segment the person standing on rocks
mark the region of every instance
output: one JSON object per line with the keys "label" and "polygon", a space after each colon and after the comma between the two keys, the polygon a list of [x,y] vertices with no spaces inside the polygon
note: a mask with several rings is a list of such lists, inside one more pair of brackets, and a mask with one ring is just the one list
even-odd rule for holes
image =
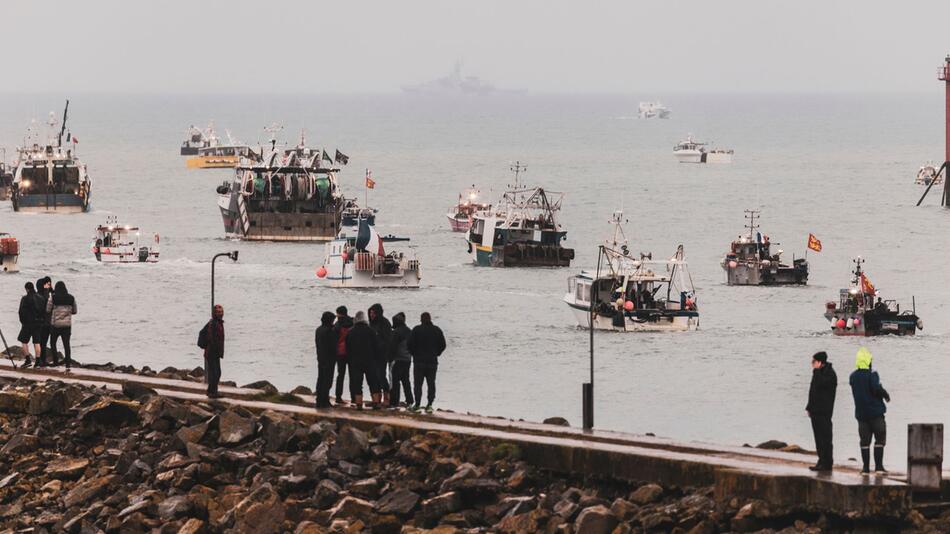
{"label": "person standing on rocks", "polygon": [[412,358],[408,348],[408,341],[412,331],[406,326],[406,318],[402,311],[392,317],[393,331],[388,352],[388,358],[392,363],[392,377],[389,407],[395,408],[399,406],[401,389],[405,391],[406,406],[413,406],[412,388],[409,377],[410,367]]}
{"label": "person standing on rocks", "polygon": [[342,397],[344,389],[344,382],[348,364],[346,344],[346,340],[348,333],[353,326],[353,320],[348,314],[348,309],[344,306],[339,306],[336,310],[337,320],[334,327],[334,331],[337,343],[336,358],[337,371],[335,393],[335,400],[337,405],[342,405],[346,404]]}
{"label": "person standing on rocks", "polygon": [[373,409],[379,409],[381,393],[375,368],[379,346],[375,331],[370,327],[363,312],[359,311],[355,316],[354,326],[350,330],[346,337],[346,352],[349,364],[351,399],[358,410],[363,410],[363,385],[364,377],[368,384],[373,402]]}
{"label": "person standing on rocks", "polygon": [[26,292],[24,296],[20,300],[18,312],[19,320],[21,324],[21,328],[17,339],[22,345],[22,350],[24,354],[24,362],[22,367],[29,367],[31,364],[30,349],[31,339],[34,346],[34,354],[38,360],[41,353],[39,342],[39,333],[36,328],[37,316],[35,305],[36,290],[33,282],[26,282],[24,287]]}
{"label": "person standing on rocks", "polygon": [[388,372],[388,351],[389,345],[392,335],[392,326],[390,322],[384,315],[382,305],[377,303],[372,305],[368,311],[369,323],[376,333],[377,337],[378,347],[376,353],[377,360],[374,363],[374,370],[377,376],[376,379],[382,391],[383,398],[382,401],[387,407],[390,403],[390,384],[387,376]]}
{"label": "person standing on rocks", "polygon": [[221,360],[224,356],[225,334],[223,321],[224,311],[222,305],[214,305],[212,319],[205,325],[206,346],[204,350],[204,356],[207,384],[207,397],[212,398],[220,398],[218,389],[221,376]]}
{"label": "person standing on rocks", "polygon": [[849,382],[851,387],[855,405],[855,416],[858,422],[859,438],[863,465],[862,474],[869,473],[871,439],[874,438],[874,451],[875,471],[882,473],[886,472],[883,466],[883,456],[886,439],[886,424],[884,415],[886,411],[885,401],[890,402],[890,396],[881,384],[878,373],[872,370],[872,355],[868,349],[861,347],[858,351],[856,357],[856,370],[850,375]]}
{"label": "person standing on rocks", "polygon": [[321,323],[315,332],[315,345],[317,357],[317,363],[316,402],[316,408],[330,408],[330,391],[333,381],[334,370],[337,360],[337,341],[334,326],[335,315],[331,312],[327,311],[321,315]]}
{"label": "person standing on rocks", "polygon": [[423,381],[427,382],[427,404],[425,409],[427,413],[431,413],[436,391],[436,377],[438,366],[438,358],[445,351],[446,343],[442,330],[433,324],[429,312],[423,312],[420,317],[421,324],[412,329],[408,342],[408,348],[413,360],[413,373],[415,402],[410,410],[415,411],[420,409]]}
{"label": "person standing on rocks", "polygon": [[818,458],[817,464],[808,468],[814,471],[831,471],[833,463],[833,434],[832,417],[836,394],[837,382],[837,376],[831,363],[827,361],[828,355],[823,351],[814,354],[812,360],[813,373],[810,386],[806,411],[811,420]]}
{"label": "person standing on rocks", "polygon": [[36,287],[35,305],[37,314],[37,326],[39,334],[39,340],[40,352],[36,356],[36,367],[42,367],[47,365],[47,345],[50,335],[51,315],[47,310],[47,305],[51,296],[51,280],[48,276],[37,280]]}
{"label": "person standing on rocks", "polygon": [[50,348],[53,366],[59,366],[57,347],[57,341],[62,338],[66,370],[71,369],[71,317],[76,314],[78,310],[74,296],[68,293],[66,286],[63,281],[58,281],[45,309],[51,315],[50,332]]}

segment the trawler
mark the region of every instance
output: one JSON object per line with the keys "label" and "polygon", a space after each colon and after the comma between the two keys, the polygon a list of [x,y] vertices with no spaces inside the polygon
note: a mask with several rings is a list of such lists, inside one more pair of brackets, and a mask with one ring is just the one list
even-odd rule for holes
{"label": "trawler", "polygon": [[341,217],[341,226],[358,226],[360,220],[366,220],[371,225],[375,225],[375,219],[378,209],[369,207],[360,207],[355,199],[345,199],[344,206]]}
{"label": "trawler", "polygon": [[671,110],[660,102],[639,102],[638,117],[642,119],[645,118],[653,118],[668,119],[670,115]]}
{"label": "trawler", "polygon": [[196,155],[187,159],[185,164],[189,168],[207,169],[226,168],[235,168],[242,164],[242,160],[260,161],[261,155],[247,145],[239,142],[232,138],[230,132],[226,130],[228,144],[219,144],[216,138],[206,146],[198,148]]}
{"label": "trawler", "polygon": [[211,122],[206,130],[204,131],[192,125],[187,132],[185,141],[183,141],[180,150],[180,155],[185,156],[191,156],[198,155],[200,149],[215,147],[219,144],[219,140],[215,134],[213,126],[213,122]]}
{"label": "trawler", "polygon": [[491,207],[486,203],[478,202],[479,192],[474,186],[460,193],[457,204],[451,207],[446,214],[451,228],[453,232],[467,232],[472,225],[473,217],[476,212],[488,210]]}
{"label": "trawler", "polygon": [[853,260],[854,265],[853,276],[850,287],[839,290],[839,301],[827,301],[824,317],[831,323],[831,328],[834,335],[849,336],[872,336],[892,334],[902,336],[915,334],[917,329],[923,329],[923,323],[917,315],[913,298],[911,310],[901,311],[900,305],[895,300],[884,300],[880,297],[874,299],[879,293],[862,269],[863,260],[860,256]]}
{"label": "trawler", "polygon": [[[46,144],[41,145],[34,139],[32,145],[18,148],[18,154],[13,175],[11,200],[14,210],[20,212],[75,213],[88,211],[90,203],[91,186],[86,167],[78,158],[74,148],[79,141],[70,133],[66,135],[66,143],[73,146],[63,146],[63,137],[66,132],[66,124],[69,101],[67,100],[61,127],[55,138],[51,136]],[[51,131],[55,131],[56,120],[51,112],[49,123]]]}
{"label": "trawler", "polygon": [[695,141],[690,134],[686,140],[675,145],[673,149],[673,154],[680,163],[716,163],[727,164],[732,162],[734,151],[730,149],[714,149],[710,150],[706,148],[706,143]]}
{"label": "trawler", "polygon": [[257,241],[332,241],[340,231],[341,214],[344,202],[336,176],[340,169],[333,166],[324,166],[323,152],[319,150],[309,151],[310,156],[301,155],[296,151],[284,151],[276,148],[276,141],[272,140],[270,153],[260,161],[246,159],[235,169],[234,179],[218,187],[218,203],[223,219],[226,235],[237,239]]}
{"label": "trawler", "polygon": [[143,238],[139,228],[127,225],[119,225],[116,217],[110,217],[104,225],[99,225],[96,229],[92,250],[96,260],[102,263],[156,263],[159,258],[160,237],[157,233],[150,238]]}
{"label": "trawler", "polygon": [[781,262],[782,249],[773,250],[772,246],[780,243],[771,243],[768,235],[763,236],[755,230],[760,227],[755,222],[760,212],[756,210],[745,210],[745,215],[749,223],[745,226],[749,230],[747,235],[739,235],[721,261],[721,266],[726,274],[727,285],[807,285],[809,268],[807,260],[803,258],[793,258],[792,266]]}
{"label": "trawler", "polygon": [[366,219],[359,219],[355,232],[352,228],[343,228],[337,238],[325,245],[325,255],[323,265],[317,269],[316,274],[319,279],[328,283],[330,287],[365,288],[418,288],[421,280],[420,262],[412,252],[408,253],[393,251],[386,253],[383,242],[394,241],[408,241],[404,238],[380,237],[373,226]]}
{"label": "trawler", "polygon": [[12,168],[8,167],[5,161],[5,155],[0,161],[0,201],[8,200],[12,197],[13,177]]}
{"label": "trawler", "polygon": [[569,278],[567,290],[563,300],[570,308],[578,323],[582,327],[621,332],[661,332],[684,331],[698,328],[699,316],[695,292],[685,259],[683,246],[679,245],[674,255],[668,260],[653,260],[652,254],[642,253],[637,256],[631,254],[622,225],[624,221],[622,211],[617,211],[610,221],[614,226],[613,236],[600,246],[596,272],[584,271]]}
{"label": "trawler", "polygon": [[0,271],[10,273],[19,271],[17,264],[20,249],[18,240],[8,233],[0,232]]}

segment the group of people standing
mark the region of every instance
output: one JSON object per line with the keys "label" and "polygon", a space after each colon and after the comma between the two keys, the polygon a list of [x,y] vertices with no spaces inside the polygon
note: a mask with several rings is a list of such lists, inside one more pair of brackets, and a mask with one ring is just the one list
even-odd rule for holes
{"label": "group of people standing", "polygon": [[[878,373],[872,370],[872,356],[869,350],[863,347],[857,351],[854,371],[850,375],[849,380],[855,407],[855,417],[857,421],[862,462],[862,473],[870,474],[871,447],[872,437],[874,441],[873,455],[875,472],[884,473],[883,458],[886,441],[885,401],[890,402],[890,395],[882,385]],[[818,458],[817,464],[809,468],[814,471],[831,471],[833,466],[832,419],[838,381],[837,376],[825,352],[818,352],[812,356],[813,372],[806,409],[812,424]]]}
{"label": "group of people standing", "polygon": [[[34,365],[39,367],[60,365],[59,354],[57,350],[58,341],[62,339],[65,369],[71,369],[71,335],[72,317],[78,310],[75,299],[68,291],[64,282],[59,280],[54,286],[49,276],[37,280],[35,285],[31,281],[25,284],[25,295],[21,298],[18,312],[21,328],[17,339],[22,344],[25,360],[23,367]],[[30,354],[30,345],[33,345],[33,359]]]}
{"label": "group of people standing", "polygon": [[[400,407],[402,395],[411,411],[420,411],[423,384],[427,385],[427,402],[424,409],[431,413],[436,391],[436,378],[439,356],[445,351],[446,343],[442,330],[433,324],[429,312],[420,315],[420,324],[410,330],[406,323],[406,315],[401,312],[394,315],[391,322],[385,316],[381,304],[374,304],[365,312],[359,311],[351,318],[345,305],[338,307],[335,314],[328,311],[322,314],[320,326],[314,331],[318,366],[316,390],[316,408],[331,407],[330,395],[336,373],[335,394],[335,405],[347,405],[343,398],[346,375],[348,371],[350,401],[360,411],[364,406],[363,385],[368,385],[373,409]],[[410,384],[410,368],[414,379]]]}

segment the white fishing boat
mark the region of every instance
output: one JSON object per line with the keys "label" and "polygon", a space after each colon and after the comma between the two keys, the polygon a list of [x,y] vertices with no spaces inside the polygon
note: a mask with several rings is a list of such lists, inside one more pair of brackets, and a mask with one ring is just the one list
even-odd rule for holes
{"label": "white fishing boat", "polygon": [[679,245],[674,255],[668,260],[652,260],[652,254],[631,255],[623,229],[622,211],[614,212],[611,222],[614,226],[613,237],[600,246],[597,271],[584,271],[568,279],[568,288],[563,300],[570,308],[580,326],[589,329],[593,321],[594,329],[623,332],[668,332],[693,330],[699,326],[699,315],[695,292],[684,256],[683,246]]}
{"label": "white fishing boat", "polygon": [[401,241],[409,241],[404,238],[380,237],[373,226],[361,219],[355,232],[350,228],[343,228],[337,238],[325,245],[325,257],[323,263],[316,271],[316,277],[331,287],[344,288],[418,288],[421,280],[420,263],[411,249],[408,253],[395,251],[385,252],[384,242]]}
{"label": "white fishing boat", "polygon": [[919,185],[925,185],[929,186],[932,182],[937,186],[943,182],[943,178],[942,174],[938,174],[938,167],[930,160],[919,168],[919,169],[914,182]]}
{"label": "white fishing boat", "polygon": [[97,227],[92,251],[97,261],[104,263],[156,263],[159,258],[159,248],[160,238],[158,234],[143,237],[139,228],[127,225],[119,225],[116,217],[110,217],[105,225],[101,225]]}
{"label": "white fishing boat", "polygon": [[0,232],[0,272],[5,272],[10,273],[19,271],[17,263],[20,250],[18,240],[8,233]]}
{"label": "white fishing boat", "polygon": [[193,156],[198,154],[200,149],[215,147],[219,144],[219,140],[215,133],[212,121],[204,131],[192,125],[189,129],[186,135],[186,139],[182,142],[180,150],[180,155],[185,156]]}
{"label": "white fishing boat", "polygon": [[696,141],[689,134],[686,140],[675,145],[673,149],[673,154],[680,163],[702,163],[706,152],[705,143]]}
{"label": "white fishing boat", "polygon": [[490,210],[490,205],[486,203],[478,201],[480,191],[473,186],[473,187],[460,193],[457,204],[448,209],[446,214],[451,228],[453,232],[467,232],[472,225],[474,214],[480,211]]}
{"label": "white fishing boat", "polygon": [[672,111],[660,102],[656,102],[640,102],[639,105],[638,114],[639,118],[653,118],[668,119]]}

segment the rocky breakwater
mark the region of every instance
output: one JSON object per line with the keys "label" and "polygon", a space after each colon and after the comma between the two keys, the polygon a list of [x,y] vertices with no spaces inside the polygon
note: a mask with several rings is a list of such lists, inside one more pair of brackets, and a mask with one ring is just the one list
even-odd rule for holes
{"label": "rocky breakwater", "polygon": [[[532,468],[515,445],[437,432],[398,436],[396,430],[381,424],[368,432],[324,420],[307,421],[271,411],[256,413],[222,403],[183,403],[158,396],[146,388],[128,388],[122,393],[50,381],[40,384],[24,380],[2,383],[0,403],[0,532],[130,533],[135,532],[186,533],[316,533],[511,532],[587,533],[670,532],[701,534],[779,530],[790,533],[846,530],[855,526],[852,520],[816,511],[778,510],[758,501],[713,502],[711,488],[677,488],[603,480],[571,479]],[[909,517],[905,527],[931,528],[922,517]]]}

